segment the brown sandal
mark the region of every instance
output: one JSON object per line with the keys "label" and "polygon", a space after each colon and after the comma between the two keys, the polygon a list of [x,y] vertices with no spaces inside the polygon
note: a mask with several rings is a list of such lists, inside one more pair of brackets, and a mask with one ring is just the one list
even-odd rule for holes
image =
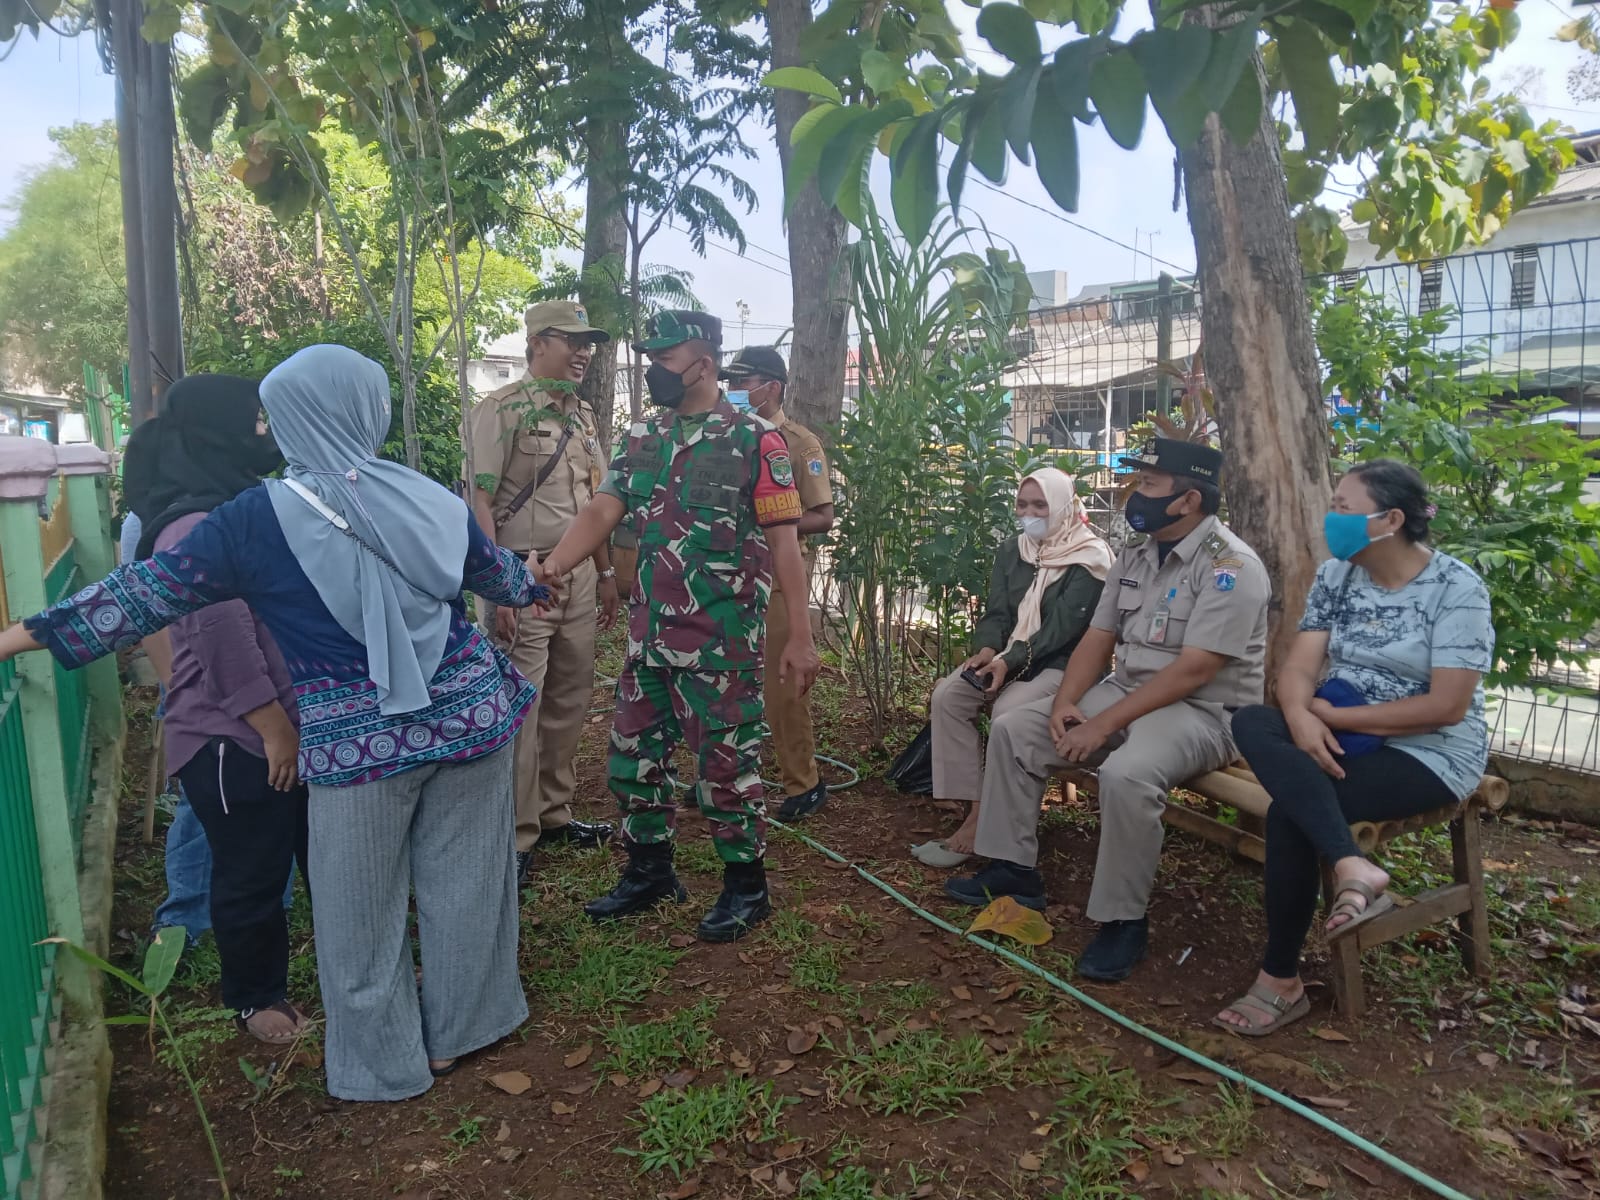
{"label": "brown sandal", "polygon": [[[1376,892],[1370,885],[1358,879],[1336,885],[1335,901],[1326,920],[1330,923],[1335,917],[1344,916],[1348,918],[1338,925],[1330,928],[1325,921],[1326,936],[1331,941],[1339,939],[1373,918],[1394,908],[1395,902],[1387,892]],[[1365,902],[1358,907],[1351,899],[1343,899],[1347,894],[1359,897]]]}
{"label": "brown sandal", "polygon": [[[1240,1025],[1224,1021],[1220,1013],[1212,1018],[1212,1024],[1238,1035],[1256,1038],[1266,1036],[1306,1015],[1310,1009],[1309,997],[1303,993],[1296,1001],[1291,1001],[1257,981],[1251,985],[1246,994],[1229,1004],[1222,1012],[1232,1012],[1245,1018],[1250,1024]],[[1267,1019],[1258,1023],[1257,1019],[1264,1015]]]}
{"label": "brown sandal", "polygon": [[[302,1033],[306,1018],[286,999],[266,1007],[241,1010],[234,1019],[240,1030],[266,1044],[279,1046],[292,1044]],[[278,1014],[290,1021],[292,1028],[289,1032],[280,1034],[264,1034],[249,1024],[255,1016],[271,1012]]]}

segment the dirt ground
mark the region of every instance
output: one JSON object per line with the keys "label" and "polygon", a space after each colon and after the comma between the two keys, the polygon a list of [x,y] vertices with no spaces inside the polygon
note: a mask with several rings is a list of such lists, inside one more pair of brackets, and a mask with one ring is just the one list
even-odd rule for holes
{"label": "dirt ground", "polygon": [[[526,1027],[411,1102],[353,1105],[326,1096],[315,1035],[286,1059],[235,1033],[216,996],[216,956],[208,939],[185,960],[168,1001],[178,1044],[152,1044],[142,1028],[115,1028],[108,1194],[121,1200],[215,1197],[220,1191],[195,1108],[173,1063],[181,1052],[198,1078],[234,1196],[372,1198],[808,1197],[817,1200],[887,1197],[1396,1197],[1431,1193],[1323,1130],[1118,1027],[977,946],[935,929],[859,877],[784,834],[774,835],[769,859],[777,916],[741,944],[708,947],[691,930],[718,892],[717,863],[699,816],[682,814],[679,860],[691,902],[636,922],[597,929],[580,906],[613,882],[618,853],[551,851],[524,892],[522,963],[532,1014]],[[1444,931],[1429,931],[1365,958],[1371,1012],[1358,1024],[1335,1015],[1321,985],[1310,1017],[1273,1038],[1251,1043],[1210,1028],[1208,1018],[1250,981],[1263,938],[1259,870],[1185,836],[1170,834],[1152,909],[1152,956],[1126,984],[1088,990],[1138,1021],[1288,1093],[1470,1197],[1600,1196],[1600,885],[1595,831],[1502,819],[1485,824],[1496,950],[1492,980],[1468,979]],[[804,831],[963,928],[974,914],[942,899],[942,874],[916,865],[906,847],[954,827],[959,815],[883,785],[884,756],[867,753],[858,706],[830,671],[816,698],[822,750],[861,765],[867,781],[832,798]],[[1040,861],[1051,889],[1053,941],[1027,954],[1064,978],[1090,930],[1081,915],[1096,851],[1092,803],[1050,798]],[[139,802],[124,802],[114,958],[135,969],[162,892],[161,848],[141,845]],[[1402,891],[1423,888],[1448,872],[1448,843],[1436,837],[1395,846],[1386,860]],[[607,820],[602,758],[609,717],[594,716],[580,758],[580,817]],[[295,911],[294,998],[317,1012],[309,910],[302,890]],[[142,782],[148,707],[137,713],[128,778]],[[1309,977],[1325,978],[1327,961],[1313,945]],[[111,992],[113,1013],[135,1007],[127,992]]]}

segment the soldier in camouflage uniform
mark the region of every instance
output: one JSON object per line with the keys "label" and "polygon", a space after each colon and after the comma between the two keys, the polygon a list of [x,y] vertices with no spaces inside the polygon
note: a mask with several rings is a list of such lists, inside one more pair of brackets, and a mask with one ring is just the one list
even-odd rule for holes
{"label": "soldier in camouflage uniform", "polygon": [[609,764],[610,783],[624,817],[621,837],[630,859],[617,887],[585,908],[595,921],[629,915],[668,899],[687,898],[672,868],[677,789],[669,758],[684,739],[698,757],[697,801],[712,826],[725,873],[721,897],[699,925],[698,936],[707,941],[733,941],[771,912],[764,871],[765,813],[757,750],[766,731],[761,710],[765,611],[776,579],[794,609],[778,673],[808,691],[819,669],[807,614],[804,567],[795,530],[802,511],[786,443],[774,426],[749,412],[736,412],[718,393],[721,322],[703,312],[667,311],[654,318],[636,349],[653,360],[646,377],[652,400],[667,411],[632,426],[603,486],[538,570],[541,580],[559,579],[592,553],[624,518],[639,539],[638,574],[630,597],[627,657],[618,685]]}

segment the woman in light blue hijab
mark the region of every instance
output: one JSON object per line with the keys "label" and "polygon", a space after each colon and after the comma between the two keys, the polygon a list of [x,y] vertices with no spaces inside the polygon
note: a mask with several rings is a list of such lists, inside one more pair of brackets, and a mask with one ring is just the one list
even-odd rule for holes
{"label": "woman in light blue hijab", "polygon": [[[261,382],[262,403],[287,465],[285,479],[249,489],[216,509],[171,550],[125,565],[63,603],[0,634],[0,661],[41,646],[74,668],[156,632],[187,613],[233,598],[245,599],[277,642],[289,669],[300,717],[299,776],[309,784],[310,870],[330,1095],[347,1100],[399,1100],[420,1094],[462,1058],[516,1030],[528,1013],[518,973],[511,744],[535,691],[466,617],[463,587],[501,606],[524,607],[549,599],[515,555],[495,549],[457,496],[419,474],[376,457],[393,421],[385,369],[347,347],[324,345],[300,350]],[[414,891],[423,971],[419,990],[408,931],[408,902]]]}

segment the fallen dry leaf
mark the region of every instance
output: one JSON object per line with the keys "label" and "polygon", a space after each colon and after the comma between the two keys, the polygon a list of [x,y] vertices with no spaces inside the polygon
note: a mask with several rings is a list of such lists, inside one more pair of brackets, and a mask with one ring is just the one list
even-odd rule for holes
{"label": "fallen dry leaf", "polygon": [[1344,1033],[1332,1028],[1324,1026],[1315,1030],[1314,1036],[1323,1041],[1339,1043],[1351,1043],[1352,1039]]}
{"label": "fallen dry leaf", "polygon": [[580,1083],[560,1089],[564,1095],[584,1095],[591,1091],[592,1085],[587,1083]]}
{"label": "fallen dry leaf", "polygon": [[1032,1132],[1036,1136],[1048,1136],[1054,1128],[1054,1122],[1048,1122],[1035,1127]]}
{"label": "fallen dry leaf", "polygon": [[1349,1100],[1337,1097],[1325,1096],[1304,1095],[1299,1097],[1302,1101],[1315,1107],[1336,1110],[1341,1110],[1349,1108],[1351,1104]]}
{"label": "fallen dry leaf", "polygon": [[1312,1189],[1325,1190],[1331,1187],[1331,1182],[1327,1176],[1319,1172],[1303,1168],[1298,1171],[1300,1182],[1305,1186]]}
{"label": "fallen dry leaf", "polygon": [[553,1115],[571,1115],[577,1113],[577,1107],[561,1101],[552,1101],[551,1108]]}
{"label": "fallen dry leaf", "polygon": [[804,1140],[794,1140],[779,1147],[774,1153],[774,1161],[783,1162],[799,1156],[803,1153],[805,1145]]}
{"label": "fallen dry leaf", "polygon": [[636,1094],[638,1098],[643,1099],[650,1097],[661,1090],[663,1083],[661,1079],[652,1079],[643,1083]]}
{"label": "fallen dry leaf", "polygon": [[701,1188],[701,1182],[699,1176],[691,1176],[686,1179],[673,1191],[657,1194],[667,1200],[686,1200],[697,1195]]}
{"label": "fallen dry leaf", "polygon": [[1489,1052],[1480,1052],[1475,1056],[1478,1064],[1486,1068],[1492,1068],[1498,1065],[1500,1061],[1499,1055]]}
{"label": "fallen dry leaf", "polygon": [[691,1069],[685,1069],[664,1075],[663,1081],[667,1086],[677,1089],[684,1088],[698,1076],[698,1071]]}
{"label": "fallen dry leaf", "polygon": [[1043,1161],[1041,1157],[1033,1152],[1029,1151],[1020,1155],[1017,1161],[1017,1165],[1021,1170],[1029,1172],[1039,1172],[1043,1166]]}
{"label": "fallen dry leaf", "polygon": [[774,1168],[769,1165],[763,1165],[752,1170],[749,1176],[753,1182],[762,1183],[769,1183],[774,1179],[775,1173]]}
{"label": "fallen dry leaf", "polygon": [[1174,1148],[1169,1147],[1162,1149],[1162,1159],[1165,1164],[1171,1167],[1181,1167],[1185,1161],[1185,1156]]}
{"label": "fallen dry leaf", "polygon": [[752,1070],[754,1065],[751,1059],[744,1053],[736,1048],[729,1053],[729,1063],[741,1072],[748,1072]]}
{"label": "fallen dry leaf", "polygon": [[1172,1078],[1205,1086],[1209,1086],[1218,1080],[1216,1076],[1210,1073],[1192,1069],[1185,1069],[1169,1072]]}
{"label": "fallen dry leaf", "polygon": [[627,1075],[619,1072],[611,1074],[608,1078],[610,1083],[614,1086],[619,1088],[626,1087],[629,1082]]}
{"label": "fallen dry leaf", "polygon": [[793,1055],[801,1055],[809,1052],[816,1046],[819,1037],[818,1033],[802,1030],[794,1030],[789,1033],[786,1043],[787,1050]]}
{"label": "fallen dry leaf", "polygon": [[970,1001],[972,998],[972,994],[969,988],[963,985],[956,985],[950,989],[954,998],[963,1001]]}
{"label": "fallen dry leaf", "polygon": [[1559,1165],[1563,1163],[1566,1155],[1565,1146],[1560,1140],[1542,1131],[1534,1129],[1524,1129],[1518,1131],[1516,1136],[1527,1148],[1549,1159]]}
{"label": "fallen dry leaf", "polygon": [[1008,1000],[1015,996],[1022,986],[1020,982],[1013,981],[1005,985],[993,993],[994,997],[997,1002],[1003,1002]]}
{"label": "fallen dry leaf", "polygon": [[501,1072],[490,1077],[487,1082],[499,1090],[511,1096],[519,1096],[532,1088],[532,1082],[529,1076],[519,1071]]}
{"label": "fallen dry leaf", "polygon": [[773,1064],[771,1072],[774,1076],[784,1074],[793,1069],[795,1065],[794,1060],[782,1059]]}
{"label": "fallen dry leaf", "polygon": [[1376,1170],[1361,1162],[1349,1160],[1340,1160],[1339,1166],[1348,1173],[1366,1182],[1369,1186],[1376,1187],[1380,1185],[1381,1177]]}
{"label": "fallen dry leaf", "polygon": [[1491,1127],[1480,1132],[1483,1140],[1510,1150],[1519,1150],[1520,1146],[1515,1136],[1505,1130]]}
{"label": "fallen dry leaf", "polygon": [[1142,1160],[1135,1159],[1125,1164],[1123,1171],[1137,1184],[1143,1184],[1150,1174],[1150,1167]]}
{"label": "fallen dry leaf", "polygon": [[935,1191],[935,1185],[931,1182],[924,1182],[918,1186],[916,1190],[912,1193],[913,1200],[925,1200],[933,1195]]}
{"label": "fallen dry leaf", "polygon": [[801,1094],[807,1097],[814,1098],[822,1097],[825,1093],[821,1090],[808,1087],[801,1087],[799,1090]]}
{"label": "fallen dry leaf", "polygon": [[1421,1057],[1424,1065],[1428,1068],[1432,1068],[1434,1064],[1434,1053],[1432,1050],[1424,1051]]}
{"label": "fallen dry leaf", "polygon": [[669,946],[680,949],[686,948],[694,945],[696,941],[694,935],[683,933],[671,935],[668,940]]}
{"label": "fallen dry leaf", "polygon": [[496,1143],[503,1143],[509,1140],[512,1132],[509,1122],[502,1120],[494,1139]]}
{"label": "fallen dry leaf", "polygon": [[794,1194],[796,1187],[785,1170],[780,1170],[773,1184],[774,1190],[778,1196],[789,1196]]}
{"label": "fallen dry leaf", "polygon": [[1010,896],[1000,896],[981,911],[968,929],[968,933],[990,931],[1013,939],[1027,945],[1044,945],[1053,938],[1053,930],[1041,914],[1020,904]]}
{"label": "fallen dry leaf", "polygon": [[874,1050],[882,1049],[890,1045],[899,1038],[900,1030],[894,1027],[888,1027],[875,1031],[871,1036],[871,1043]]}
{"label": "fallen dry leaf", "polygon": [[575,1068],[587,1062],[591,1055],[593,1050],[592,1044],[586,1044],[565,1057],[563,1063],[566,1068]]}

